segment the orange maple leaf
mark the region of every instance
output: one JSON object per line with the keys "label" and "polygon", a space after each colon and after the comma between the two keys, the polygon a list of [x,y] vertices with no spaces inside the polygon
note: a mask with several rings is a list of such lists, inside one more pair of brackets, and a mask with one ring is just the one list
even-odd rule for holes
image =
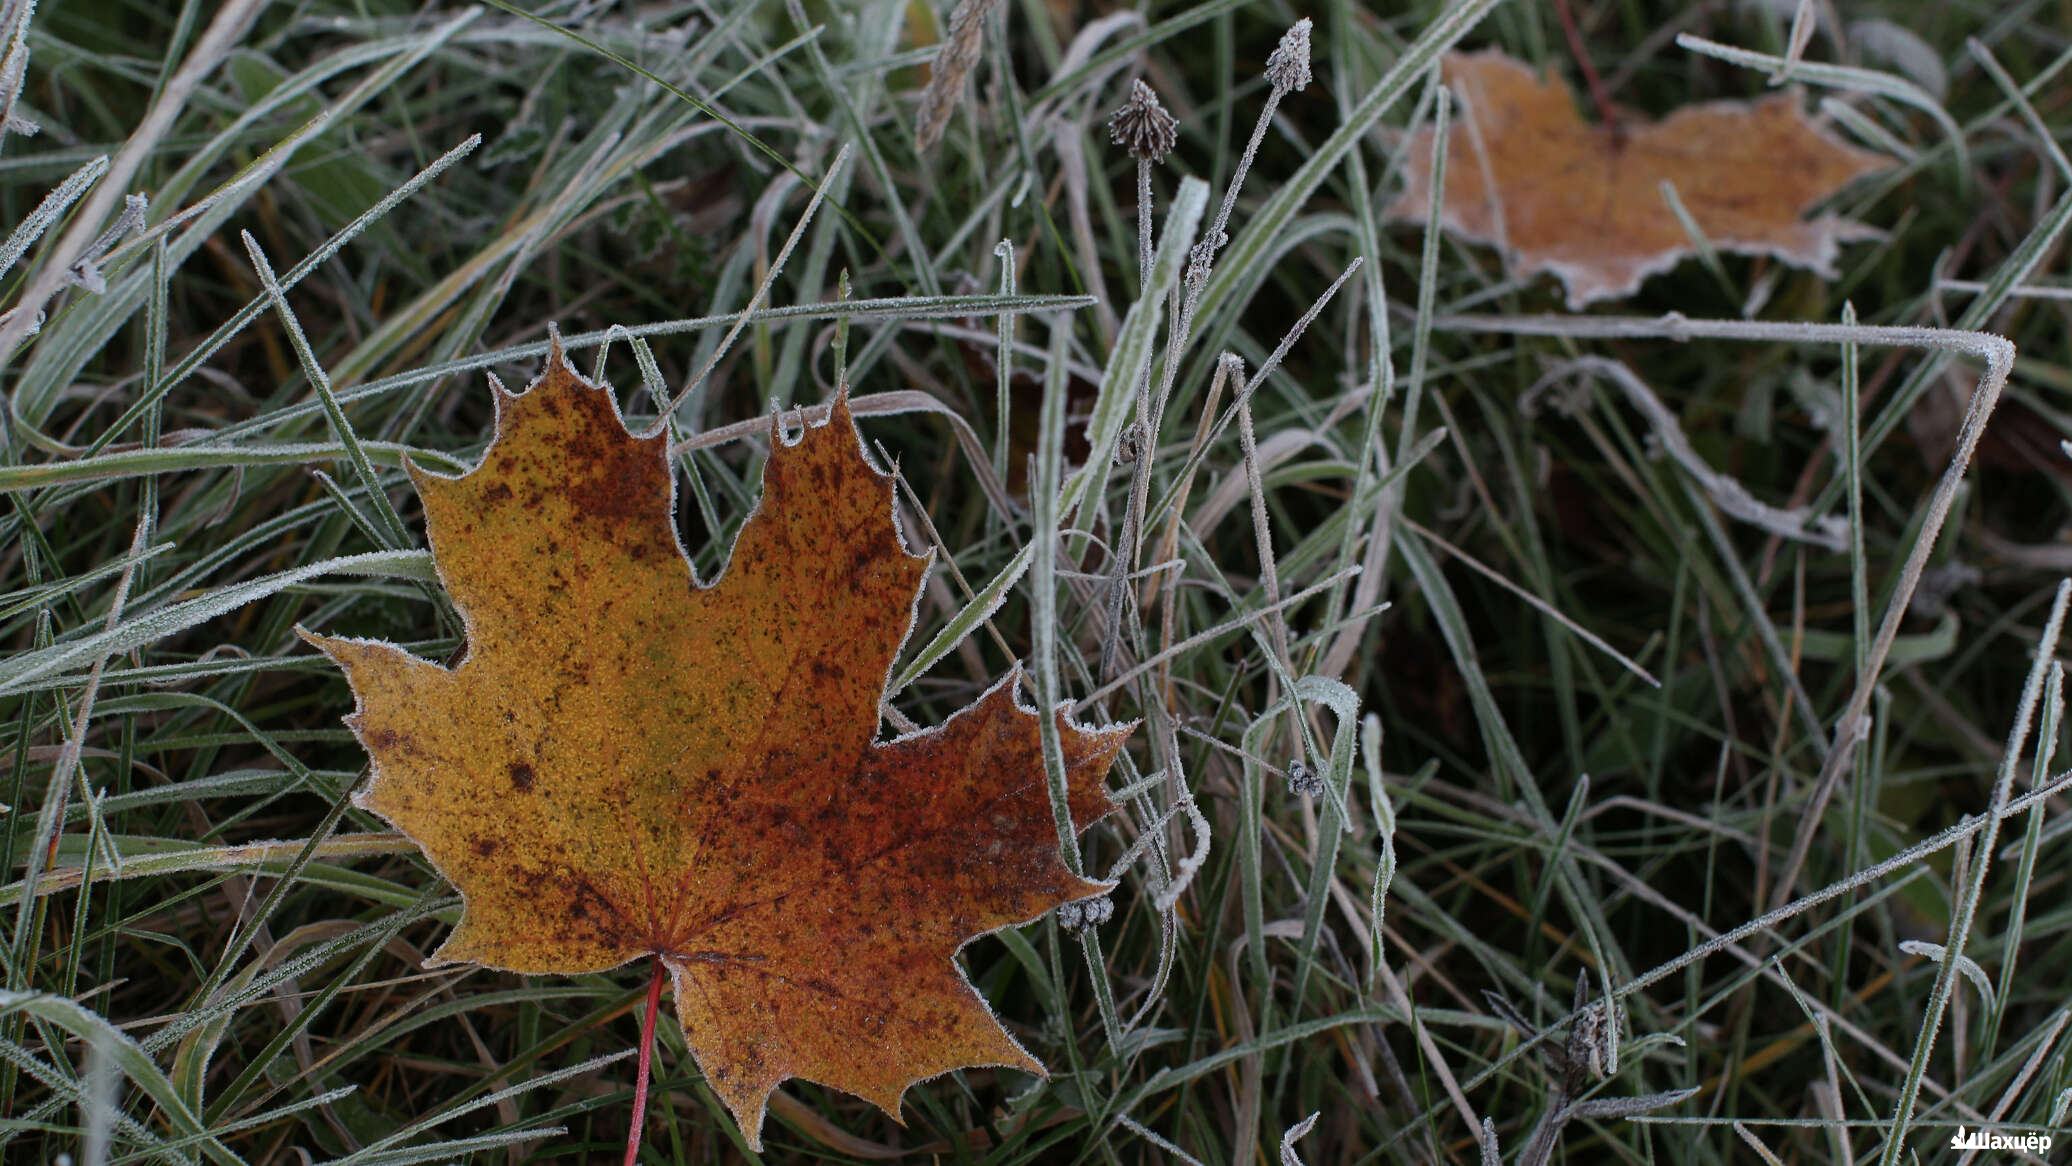
{"label": "orange maple leaf", "polygon": [[[1623,134],[1582,121],[1570,90],[1497,50],[1446,56],[1441,73],[1465,107],[1449,132],[1441,223],[1458,236],[1499,247],[1514,278],[1551,271],[1564,283],[1571,309],[1633,293],[1646,277],[1666,270],[1698,251],[1661,190],[1666,181],[1715,249],[1769,255],[1831,278],[1840,242],[1876,234],[1862,225],[1830,214],[1806,221],[1804,213],[1860,175],[1887,168],[1892,160],[1842,142],[1806,118],[1797,94],[1775,94],[1754,102],[1719,101],[1684,107],[1658,123],[1631,122]],[[1426,127],[1409,142],[1407,186],[1387,212],[1391,218],[1423,220],[1430,206],[1432,128]]]}
{"label": "orange maple leaf", "polygon": [[[495,385],[496,436],[473,472],[450,479],[412,468],[440,577],[466,622],[466,658],[448,669],[385,643],[302,634],[345,668],[358,704],[348,723],[373,760],[373,776],[355,799],[409,835],[464,896],[463,919],[431,959],[529,973],[595,973],[651,954],[665,964],[690,1050],[754,1147],[771,1091],[795,1076],[860,1095],[895,1117],[911,1083],[965,1066],[1044,1070],[1003,1028],[953,958],[968,940],[1108,889],[1064,865],[1033,712],[1017,703],[1019,669],[938,728],[875,741],[889,669],[908,632],[929,557],[908,554],[895,528],[891,480],[868,463],[844,397],[788,446],[774,418],[762,502],[740,531],[721,579],[700,587],[675,533],[667,434],[630,435],[608,389],[588,384],[564,361],[557,344],[540,379],[518,397]],[[1129,728],[1078,729],[1058,710],[1072,819],[1080,830],[1112,809],[1102,781]]]}

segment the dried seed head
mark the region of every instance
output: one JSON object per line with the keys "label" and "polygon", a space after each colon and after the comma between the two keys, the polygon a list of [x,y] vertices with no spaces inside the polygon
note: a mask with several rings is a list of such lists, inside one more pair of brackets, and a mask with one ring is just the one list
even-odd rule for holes
{"label": "dried seed head", "polygon": [[950,15],[947,34],[934,60],[930,81],[923,94],[917,114],[917,147],[925,153],[941,138],[956,107],[964,97],[967,81],[982,54],[984,27],[995,0],[961,0]]}
{"label": "dried seed head", "polygon": [[1115,462],[1120,465],[1127,465],[1135,463],[1143,453],[1145,442],[1143,426],[1141,422],[1133,421],[1122,430],[1118,437],[1114,457]]}
{"label": "dried seed head", "polygon": [[1604,1006],[1597,1002],[1585,1008],[1577,1018],[1570,1032],[1566,1051],[1572,1070],[1586,1071],[1590,1078],[1601,1080],[1607,1076],[1616,1056],[1612,1043],[1617,1035],[1610,1027]]}
{"label": "dried seed head", "polygon": [[1562,1054],[1567,1085],[1571,1092],[1577,1092],[1592,1079],[1602,1080],[1618,1072],[1619,1030],[1622,1021],[1616,998],[1591,1001],[1588,975],[1580,975],[1574,997],[1576,1018],[1571,1024]]}
{"label": "dried seed head", "polygon": [[1112,901],[1105,896],[1068,902],[1060,905],[1055,911],[1058,925],[1067,932],[1076,933],[1094,928],[1112,918],[1114,910]]}
{"label": "dried seed head", "polygon": [[1309,798],[1321,797],[1326,791],[1322,778],[1299,757],[1290,761],[1286,771],[1286,780],[1290,792],[1298,796]]}
{"label": "dried seed head", "polygon": [[1311,82],[1311,20],[1305,17],[1290,27],[1266,62],[1266,74],[1275,97],[1304,89]]}
{"label": "dried seed head", "polygon": [[1111,141],[1142,162],[1159,162],[1172,152],[1177,140],[1177,121],[1163,106],[1152,89],[1141,80],[1133,82],[1128,100],[1108,119]]}

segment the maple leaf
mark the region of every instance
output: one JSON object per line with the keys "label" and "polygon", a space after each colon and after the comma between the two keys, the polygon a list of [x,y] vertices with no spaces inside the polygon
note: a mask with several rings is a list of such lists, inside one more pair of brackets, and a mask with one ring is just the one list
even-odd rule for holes
{"label": "maple leaf", "polygon": [[[1768,255],[1831,278],[1840,242],[1875,234],[1861,224],[1830,215],[1804,221],[1804,212],[1859,176],[1889,167],[1892,160],[1842,142],[1806,118],[1797,93],[1776,94],[1750,102],[1718,101],[1684,107],[1659,122],[1629,122],[1622,132],[1584,122],[1566,85],[1536,75],[1527,65],[1493,49],[1445,57],[1441,73],[1466,107],[1449,132],[1441,223],[1458,236],[1499,247],[1514,278],[1551,271],[1563,282],[1571,309],[1633,293],[1647,276],[1665,271],[1697,250],[1660,188],[1666,181],[1714,249]],[[1424,220],[1430,208],[1432,127],[1411,139],[1406,190],[1387,210],[1390,218]]]}
{"label": "maple leaf", "polygon": [[[775,417],[761,503],[741,529],[722,577],[701,587],[677,539],[667,434],[630,435],[609,390],[583,381],[555,347],[541,377],[521,396],[495,385],[496,435],[475,470],[452,479],[409,468],[423,505],[438,574],[466,622],[466,657],[448,669],[381,642],[302,634],[345,669],[358,705],[348,722],[373,761],[373,776],[355,799],[408,834],[463,895],[463,919],[429,963],[467,962],[522,973],[593,973],[651,955],[665,964],[688,1043],[708,1081],[757,1148],[765,1105],[779,1082],[797,1076],[861,1096],[897,1118],[908,1085],[963,1066],[1044,1070],[1003,1028],[953,958],[966,941],[1109,889],[1070,873],[1061,856],[1034,713],[1017,703],[1019,668],[940,727],[878,742],[879,705],[931,559],[906,552],[895,527],[891,480],[867,461],[844,396],[789,445]],[[1058,709],[1072,820],[1080,830],[1112,809],[1102,781],[1130,728],[1079,729]]]}

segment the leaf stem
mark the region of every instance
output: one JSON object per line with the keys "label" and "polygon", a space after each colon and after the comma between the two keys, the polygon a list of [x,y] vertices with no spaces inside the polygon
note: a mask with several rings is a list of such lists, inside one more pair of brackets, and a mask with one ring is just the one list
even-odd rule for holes
{"label": "leaf stem", "polygon": [[1604,84],[1591,59],[1580,27],[1567,0],[1554,0],[1554,7],[1569,48],[1578,65],[1601,122],[1610,134],[1614,146],[1623,146],[1625,139],[1625,128]]}
{"label": "leaf stem", "polygon": [[652,968],[640,1041],[632,1117],[626,1145],[624,1166],[636,1166],[645,1119],[651,1072],[656,1022],[664,976],[664,965],[660,955],[652,957]]}

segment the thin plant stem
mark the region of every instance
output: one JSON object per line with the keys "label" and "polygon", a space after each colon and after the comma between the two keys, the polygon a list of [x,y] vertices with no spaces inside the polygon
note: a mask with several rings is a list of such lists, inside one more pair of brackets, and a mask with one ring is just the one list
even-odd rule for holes
{"label": "thin plant stem", "polygon": [[[996,427],[993,460],[994,473],[1003,481],[1007,479],[1011,424],[1011,386],[1013,370],[1014,313],[1002,311],[997,319],[996,384]],[[1011,240],[1003,238],[993,251],[1001,264],[1000,288],[1002,297],[1013,297],[1016,288],[1015,255]]]}
{"label": "thin plant stem", "polygon": [[[1249,401],[1241,399],[1238,405],[1238,424],[1244,471],[1250,497],[1260,576],[1268,613],[1279,607],[1280,590],[1254,428]],[[1285,619],[1275,614],[1268,622],[1272,647],[1282,670],[1292,674],[1293,667],[1288,647]],[[1296,701],[1289,701],[1289,721],[1295,728],[1291,742],[1298,751],[1301,747],[1300,714]]]}
{"label": "thin plant stem", "polygon": [[1577,63],[1601,122],[1609,133],[1615,147],[1625,143],[1625,129],[1602,79],[1591,60],[1583,35],[1568,0],[1554,0],[1553,6],[1571,53]]}
{"label": "thin plant stem", "polygon": [[639,1048],[632,1114],[623,1162],[625,1166],[633,1166],[637,1163],[644,1125],[651,1075],[656,1024],[665,972],[664,964],[659,955],[651,958],[652,970],[646,998],[645,1011]]}
{"label": "thin plant stem", "polygon": [[[1131,612],[1128,629],[1123,625],[1130,597],[1128,579],[1139,561],[1144,509],[1148,495],[1151,468],[1162,409],[1154,409],[1150,394],[1151,368],[1147,363],[1136,385],[1136,456],[1120,541],[1114,559],[1106,606],[1101,667],[1103,677],[1112,679],[1119,669],[1124,635],[1129,634],[1136,654],[1142,655],[1140,613]],[[1149,288],[1153,258],[1150,159],[1138,159],[1138,233],[1140,268],[1140,296]]]}
{"label": "thin plant stem", "polygon": [[1153,254],[1151,175],[1152,162],[1148,159],[1139,159],[1137,165],[1137,214],[1140,272],[1139,295],[1145,294],[1149,287]]}
{"label": "thin plant stem", "polygon": [[[1923,1078],[1947,1011],[1972,928],[1977,919],[2001,823],[2008,815],[2015,780],[2039,705],[2043,697],[2072,600],[2072,580],[2061,581],[2037,647],[1995,780],[1981,837],[1975,845],[1975,858],[1955,897],[1944,952],[1879,1158],[1880,1166],[1895,1166],[1906,1153],[1906,1136],[1913,1121]],[[1960,882],[1953,872],[1952,885]]]}

